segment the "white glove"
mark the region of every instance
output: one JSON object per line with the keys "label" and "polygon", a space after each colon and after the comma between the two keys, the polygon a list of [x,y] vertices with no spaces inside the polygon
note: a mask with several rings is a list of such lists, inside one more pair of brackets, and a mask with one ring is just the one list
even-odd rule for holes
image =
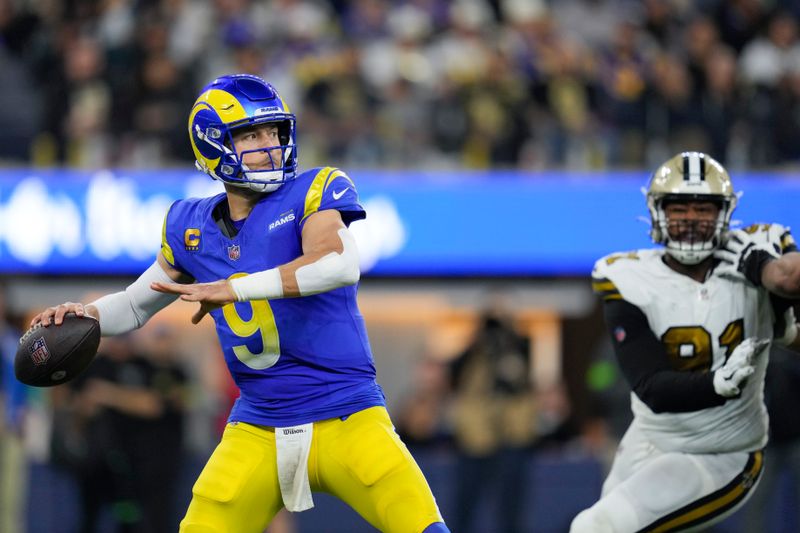
{"label": "white glove", "polygon": [[727,398],[738,396],[741,392],[740,387],[745,379],[755,372],[754,358],[763,352],[770,342],[768,339],[757,339],[752,337],[746,339],[736,347],[724,365],[714,372],[713,383],[716,393]]}
{"label": "white glove", "polygon": [[741,280],[747,280],[757,286],[761,286],[761,272],[766,262],[780,257],[782,252],[780,242],[775,240],[768,232],[751,233],[740,229],[731,231],[727,234],[724,246],[716,250],[713,255],[722,262],[716,268],[716,272],[721,276]]}

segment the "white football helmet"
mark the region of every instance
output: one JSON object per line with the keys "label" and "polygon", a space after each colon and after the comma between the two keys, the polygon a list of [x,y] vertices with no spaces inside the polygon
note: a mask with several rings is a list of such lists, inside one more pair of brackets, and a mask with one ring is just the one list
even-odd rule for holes
{"label": "white football helmet", "polygon": [[[673,157],[661,165],[652,176],[646,195],[651,218],[651,237],[655,243],[664,245],[668,254],[683,264],[691,265],[699,263],[711,255],[722,243],[723,236],[728,230],[732,213],[736,206],[738,197],[734,190],[728,173],[722,165],[706,154],[699,152],[683,152]],[[719,213],[713,235],[706,240],[676,240],[670,236],[664,205],[669,202],[686,202],[691,200],[702,201],[711,201],[719,206]]]}

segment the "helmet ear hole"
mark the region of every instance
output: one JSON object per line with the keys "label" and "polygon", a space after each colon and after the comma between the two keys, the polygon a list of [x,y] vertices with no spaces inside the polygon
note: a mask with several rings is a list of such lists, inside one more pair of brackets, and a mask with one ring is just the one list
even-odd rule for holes
{"label": "helmet ear hole", "polygon": [[292,128],[290,123],[288,121],[284,121],[278,124],[278,130],[279,140],[282,146],[286,146],[291,144],[291,132]]}

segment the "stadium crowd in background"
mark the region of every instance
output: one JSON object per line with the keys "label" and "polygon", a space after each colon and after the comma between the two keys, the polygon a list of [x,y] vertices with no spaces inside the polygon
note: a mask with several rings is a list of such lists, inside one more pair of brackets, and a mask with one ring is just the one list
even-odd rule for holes
{"label": "stadium crowd in background", "polygon": [[245,71],[268,78],[295,106],[306,126],[300,141],[306,166],[323,161],[344,167],[583,169],[651,166],[687,146],[706,151],[733,170],[791,165],[800,162],[800,4],[792,0],[457,0],[359,0],[347,3],[340,0],[118,0],[106,1],[0,0],[0,67],[5,74],[0,91],[0,161],[76,167],[161,167],[193,160],[185,141],[185,116],[200,85],[216,75]]}
{"label": "stadium crowd in background", "polygon": [[[300,159],[305,168],[323,162],[349,168],[476,169],[490,168],[551,169],[649,168],[672,153],[690,147],[710,153],[731,170],[798,167],[800,158],[800,4],[795,0],[443,0],[104,0],[0,0],[0,66],[5,76],[0,88],[0,164],[75,167],[182,168],[195,159],[186,142],[186,115],[200,86],[211,77],[236,71],[259,74],[275,84],[302,120]],[[445,415],[449,406],[441,361],[426,367],[433,385],[409,403],[414,423],[398,418],[405,441],[452,444],[453,430]],[[190,386],[196,392],[189,409],[188,446],[201,449],[208,439],[207,418],[225,421],[230,407],[221,398],[239,393],[217,365],[201,372],[193,362]],[[20,396],[6,384],[0,394],[11,416],[0,426],[0,447],[21,441]],[[62,515],[40,509],[26,518],[33,525]],[[602,415],[594,441],[607,446],[607,412]],[[21,494],[19,472],[5,469],[2,477]],[[15,506],[20,515],[31,503],[0,498],[0,508]],[[32,484],[34,506],[45,490],[56,490],[45,484]],[[189,501],[190,487],[181,488],[177,497]],[[7,523],[20,522],[10,513],[1,513]],[[547,499],[527,488],[537,504]],[[455,495],[450,495],[446,510],[455,509]],[[11,376],[7,348],[5,377]],[[19,462],[6,451],[6,464]],[[539,396],[538,413],[546,411]]]}

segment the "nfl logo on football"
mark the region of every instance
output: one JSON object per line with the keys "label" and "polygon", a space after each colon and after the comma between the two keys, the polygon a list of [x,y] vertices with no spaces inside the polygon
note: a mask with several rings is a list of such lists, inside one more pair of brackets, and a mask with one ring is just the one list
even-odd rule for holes
{"label": "nfl logo on football", "polygon": [[47,347],[43,336],[34,341],[34,342],[29,349],[31,353],[31,358],[36,365],[43,365],[48,361],[50,357],[50,353]]}
{"label": "nfl logo on football", "polygon": [[240,247],[237,243],[236,245],[229,246],[227,249],[228,251],[228,258],[234,261],[238,260],[240,257]]}

